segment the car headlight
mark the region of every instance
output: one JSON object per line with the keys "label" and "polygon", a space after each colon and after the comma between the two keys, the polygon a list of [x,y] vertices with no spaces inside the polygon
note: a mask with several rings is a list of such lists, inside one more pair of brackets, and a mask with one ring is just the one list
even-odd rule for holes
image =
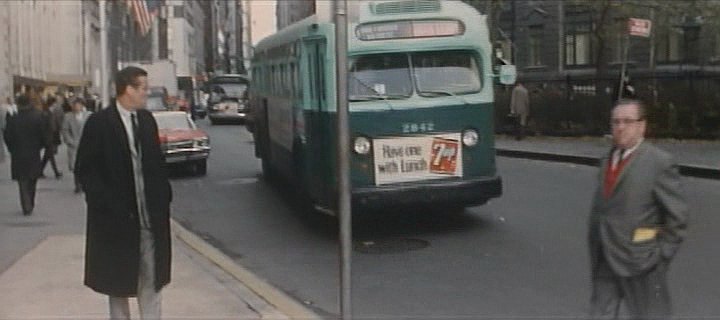
{"label": "car headlight", "polygon": [[363,155],[368,154],[371,148],[371,142],[365,137],[360,136],[362,137],[357,137],[354,142],[354,151],[359,154]]}
{"label": "car headlight", "polygon": [[209,138],[200,138],[202,139],[197,139],[194,141],[196,147],[208,147],[209,145]]}
{"label": "car headlight", "polygon": [[479,135],[476,130],[472,129],[468,129],[463,131],[462,136],[462,141],[464,145],[470,147],[474,146],[478,143],[479,139]]}

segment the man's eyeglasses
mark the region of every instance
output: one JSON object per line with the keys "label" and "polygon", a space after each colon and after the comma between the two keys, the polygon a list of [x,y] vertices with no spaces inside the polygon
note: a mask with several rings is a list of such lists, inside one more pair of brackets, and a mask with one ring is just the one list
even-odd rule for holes
{"label": "man's eyeglasses", "polygon": [[623,118],[619,119],[611,119],[611,125],[616,126],[618,126],[622,124],[624,125],[628,125],[639,122],[644,121],[644,119],[636,119]]}

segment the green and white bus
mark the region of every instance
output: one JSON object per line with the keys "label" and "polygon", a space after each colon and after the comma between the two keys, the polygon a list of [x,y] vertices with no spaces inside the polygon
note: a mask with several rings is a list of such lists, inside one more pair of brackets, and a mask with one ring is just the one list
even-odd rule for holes
{"label": "green and white bus", "polygon": [[[482,204],[502,194],[502,182],[496,171],[493,129],[493,98],[492,49],[488,36],[486,17],[460,1],[412,0],[408,1],[363,1],[349,31],[349,105],[352,142],[351,173],[353,207],[372,208],[436,204],[455,208]],[[319,208],[336,208],[336,82],[334,52],[334,25],[313,16],[296,23],[265,39],[257,45],[252,63],[253,81],[250,88],[252,130],[255,140],[255,155],[261,159],[265,177],[280,177],[297,182],[298,186]]]}

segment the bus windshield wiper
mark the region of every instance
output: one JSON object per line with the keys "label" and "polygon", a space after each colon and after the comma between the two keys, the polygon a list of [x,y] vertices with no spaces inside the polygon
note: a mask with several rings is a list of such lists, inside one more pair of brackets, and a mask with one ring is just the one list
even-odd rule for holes
{"label": "bus windshield wiper", "polygon": [[434,90],[431,90],[427,91],[419,91],[419,94],[422,96],[429,94],[431,94],[436,96],[440,95],[451,96],[455,96],[457,95],[453,93],[448,91]]}
{"label": "bus windshield wiper", "polygon": [[408,98],[407,96],[399,95],[351,95],[348,100],[355,101],[364,101],[385,100],[393,100],[404,99]]}

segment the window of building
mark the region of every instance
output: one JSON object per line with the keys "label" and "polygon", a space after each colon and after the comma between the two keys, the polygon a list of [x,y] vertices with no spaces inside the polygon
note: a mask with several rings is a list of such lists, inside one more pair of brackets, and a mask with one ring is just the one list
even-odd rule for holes
{"label": "window of building", "polygon": [[529,26],[529,35],[528,58],[528,66],[543,66],[542,59],[543,28],[542,25]]}
{"label": "window of building", "polygon": [[571,24],[566,27],[565,42],[565,63],[569,66],[577,66],[588,65],[592,63],[592,48],[593,50],[592,41],[592,34],[591,36],[592,26],[590,23],[577,23],[575,24]]}
{"label": "window of building", "polygon": [[178,5],[173,7],[173,16],[176,18],[184,18],[184,9],[183,5]]}
{"label": "window of building", "polygon": [[683,48],[684,33],[682,28],[676,27],[671,27],[664,32],[659,34],[657,38],[656,51],[656,60],[660,63],[668,63],[679,62],[684,59]]}
{"label": "window of building", "polygon": [[716,33],[715,35],[714,44],[713,48],[714,48],[711,60],[715,62],[716,62],[720,61],[720,33]]}

